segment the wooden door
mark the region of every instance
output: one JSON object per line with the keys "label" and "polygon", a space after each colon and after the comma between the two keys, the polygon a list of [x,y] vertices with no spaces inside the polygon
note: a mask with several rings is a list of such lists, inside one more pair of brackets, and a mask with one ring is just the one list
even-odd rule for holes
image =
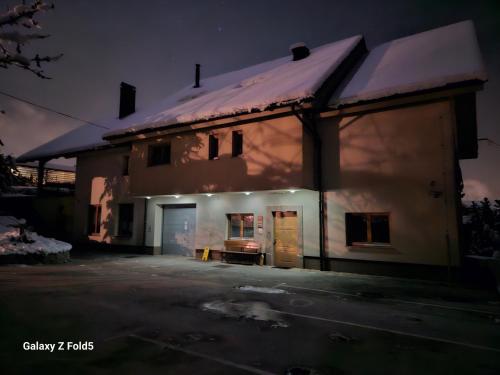
{"label": "wooden door", "polygon": [[298,263],[299,246],[298,239],[298,219],[296,211],[273,211],[274,227],[274,265],[278,267],[297,267]]}

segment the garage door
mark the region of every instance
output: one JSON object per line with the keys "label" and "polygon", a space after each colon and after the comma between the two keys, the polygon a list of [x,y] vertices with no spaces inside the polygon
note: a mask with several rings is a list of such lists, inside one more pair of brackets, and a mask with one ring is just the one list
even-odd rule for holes
{"label": "garage door", "polygon": [[163,212],[162,248],[162,253],[189,256],[194,256],[195,250],[196,212],[196,205],[170,205],[164,207]]}

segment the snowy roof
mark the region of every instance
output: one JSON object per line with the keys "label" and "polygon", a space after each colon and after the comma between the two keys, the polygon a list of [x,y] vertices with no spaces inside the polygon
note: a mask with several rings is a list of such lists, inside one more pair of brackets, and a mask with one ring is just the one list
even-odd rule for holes
{"label": "snowy roof", "polygon": [[[312,99],[319,88],[361,41],[363,36],[356,36],[312,49],[309,57],[295,62],[288,56],[232,72],[201,80],[201,87],[195,88],[190,85],[150,107],[136,112],[124,118],[101,122],[108,129],[85,125],[61,136],[19,157],[18,161],[25,161],[56,157],[110,145],[103,137],[129,134],[148,129],[262,110],[274,105],[285,105]],[[472,21],[465,21],[392,41],[378,46],[371,51],[341,90],[330,99],[329,106],[336,106],[442,87],[450,84],[474,80],[486,81],[486,77]]]}
{"label": "snowy roof", "polygon": [[395,40],[379,45],[371,51],[352,78],[338,95],[333,96],[329,104],[335,106],[424,90],[437,88],[455,83],[474,80],[485,81],[487,78],[472,21],[465,21]]}
{"label": "snowy roof", "polygon": [[330,76],[362,39],[362,35],[349,38],[325,45],[311,50],[311,54],[302,60],[294,61],[288,56],[264,63],[206,79],[201,81],[201,87],[197,88],[190,86],[171,96],[154,106],[129,117],[126,122],[131,126],[108,132],[105,136],[114,135],[162,126],[210,119],[225,116],[251,112],[256,110],[261,111],[273,105],[284,105],[312,98],[323,83]]}
{"label": "snowy roof", "polygon": [[136,112],[122,119],[113,119],[102,123],[110,129],[104,129],[90,125],[84,125],[57,138],[19,157],[18,160],[32,160],[77,152],[107,145],[102,137],[158,127],[266,109],[272,105],[290,104],[312,98],[323,83],[337,68],[362,39],[362,35],[349,38],[312,49],[310,55],[303,60],[293,61],[290,55],[271,61],[201,80],[201,87],[195,88],[190,85],[150,107]]}

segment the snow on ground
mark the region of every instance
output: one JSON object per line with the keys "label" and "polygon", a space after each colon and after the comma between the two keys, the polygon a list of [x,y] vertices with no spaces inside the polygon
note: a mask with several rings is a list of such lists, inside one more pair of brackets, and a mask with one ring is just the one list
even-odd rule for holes
{"label": "snow on ground", "polygon": [[265,293],[266,294],[288,294],[287,290],[282,289],[265,287],[259,287],[255,286],[245,285],[246,286],[241,286],[237,288],[239,290],[245,292]]}
{"label": "snow on ground", "polygon": [[18,226],[26,223],[24,219],[17,219],[12,216],[0,216],[0,255],[18,254],[49,253],[57,253],[71,250],[72,246],[68,243],[45,237],[39,235],[35,232],[25,231],[28,242],[24,242],[19,235],[19,230]]}

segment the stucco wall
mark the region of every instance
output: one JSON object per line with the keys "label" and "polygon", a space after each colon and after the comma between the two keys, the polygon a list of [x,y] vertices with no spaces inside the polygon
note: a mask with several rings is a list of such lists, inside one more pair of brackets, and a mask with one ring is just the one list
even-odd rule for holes
{"label": "stucco wall", "polygon": [[[350,117],[325,119],[322,128],[324,140],[324,170],[327,210],[326,246],[328,256],[355,259],[428,264],[437,265],[458,264],[459,259],[456,218],[453,152],[453,121],[450,102],[442,102],[427,104]],[[345,212],[390,212],[391,248],[348,247],[346,243]],[[431,191],[443,192],[437,198]],[[449,237],[449,246],[446,236],[447,232]]]}
{"label": "stucco wall", "polygon": [[[131,190],[134,195],[145,196],[164,194],[185,194],[189,193],[284,189],[292,187],[308,188],[312,186],[311,175],[303,170],[302,124],[294,117],[288,117],[195,133],[185,133],[174,136],[167,136],[151,140],[135,142],[132,148],[130,166]],[[147,166],[148,148],[151,144],[164,143],[171,143],[171,161],[170,165]],[[243,132],[243,155],[232,158],[232,133],[235,129]],[[208,160],[208,136],[214,133],[219,139],[219,160]]]}
{"label": "stucco wall", "polygon": [[[129,154],[129,150],[125,148],[97,151],[80,155],[77,159],[75,195],[75,217],[74,236],[76,240],[83,241],[87,240],[118,244],[133,245],[142,245],[144,228],[144,199],[131,197],[130,193],[128,176],[122,176],[124,161],[124,156]],[[119,203],[134,203],[134,225],[132,237],[126,238],[117,237],[118,221],[118,207]],[[101,204],[102,209],[101,222],[101,231],[99,235],[87,236],[88,204]]]}
{"label": "stucco wall", "polygon": [[[319,247],[318,227],[319,223],[318,208],[318,193],[307,190],[301,190],[292,194],[288,191],[278,192],[254,192],[249,196],[238,193],[230,193],[216,194],[210,197],[203,195],[194,195],[182,196],[177,199],[173,197],[154,197],[148,200],[146,230],[146,244],[150,246],[161,247],[162,237],[163,205],[194,203],[196,207],[196,248],[202,248],[208,246],[214,249],[224,249],[224,242],[228,237],[228,224],[227,213],[254,213],[255,223],[255,240],[259,242],[266,251],[268,264],[272,264],[273,247],[272,243],[273,235],[273,226],[271,209],[298,210],[299,219],[302,232],[299,236],[301,244],[300,255],[317,256]],[[260,234],[257,229],[257,216],[263,216],[263,230]]]}

